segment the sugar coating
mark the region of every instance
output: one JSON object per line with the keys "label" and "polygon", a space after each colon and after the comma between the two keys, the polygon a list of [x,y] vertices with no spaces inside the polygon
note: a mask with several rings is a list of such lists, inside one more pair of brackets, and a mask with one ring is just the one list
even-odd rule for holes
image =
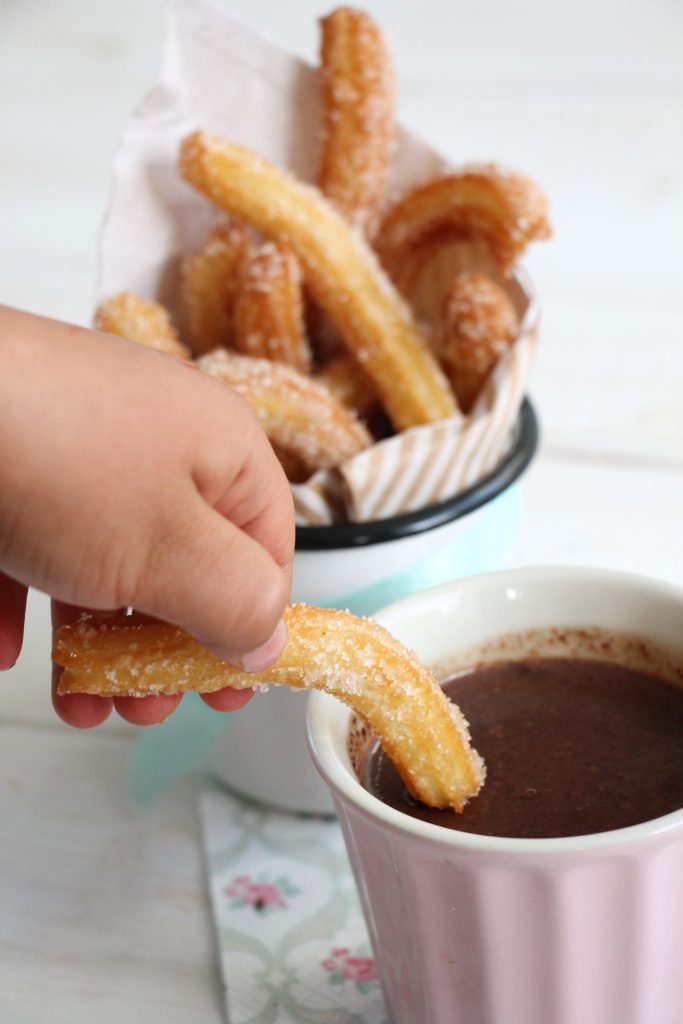
{"label": "sugar coating", "polygon": [[325,386],[285,365],[221,350],[217,350],[199,359],[198,366],[206,373],[222,381],[244,396],[254,409],[269,438],[279,446],[296,454],[310,470],[333,467],[373,443],[371,436],[351,411],[342,406]]}
{"label": "sugar coating", "polygon": [[518,325],[518,318],[511,300],[503,289],[486,275],[472,272],[464,272],[457,276],[445,298],[444,307],[444,338],[442,356],[455,367],[486,373],[492,367],[516,336]]}
{"label": "sugar coating", "polygon": [[233,317],[235,347],[243,353],[287,364],[304,373],[310,372],[312,356],[304,324],[304,306],[301,273],[297,259],[289,247],[282,243],[266,242],[258,246],[251,246],[241,264]]}
{"label": "sugar coating", "polygon": [[395,104],[395,77],[386,41],[377,25],[365,12],[340,7],[321,21],[321,75],[324,110],[321,149],[320,188],[351,224],[368,234],[372,234],[384,195],[395,144],[394,108]]}
{"label": "sugar coating", "polygon": [[177,358],[187,358],[190,354],[188,349],[182,344],[172,324],[168,311],[158,303],[146,300],[133,292],[124,292],[111,297],[100,304],[95,313],[93,322],[96,329],[109,333]]}

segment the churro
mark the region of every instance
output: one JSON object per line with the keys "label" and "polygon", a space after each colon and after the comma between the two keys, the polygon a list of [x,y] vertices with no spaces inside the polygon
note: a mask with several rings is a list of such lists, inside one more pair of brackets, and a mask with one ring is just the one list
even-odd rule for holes
{"label": "churro", "polygon": [[450,379],[462,410],[466,413],[472,408],[486,380],[499,359],[516,337],[518,326],[518,318],[512,302],[504,290],[490,278],[480,273],[464,272],[457,276],[445,298],[443,318],[444,324],[439,353]]}
{"label": "churro", "polygon": [[194,354],[199,355],[219,347],[231,347],[233,335],[233,311],[240,266],[249,245],[248,233],[243,225],[223,220],[211,229],[198,249],[188,254],[182,261],[180,291],[182,318],[184,335]]}
{"label": "churro", "polygon": [[182,359],[189,359],[189,350],[181,342],[172,324],[167,310],[158,303],[146,300],[131,292],[123,292],[112,297],[100,304],[95,313],[93,322],[96,329],[140,344],[165,354]]}
{"label": "churro", "polygon": [[395,94],[394,75],[385,39],[373,19],[363,11],[342,6],[321,20],[321,70],[323,109],[323,123],[319,187],[351,224],[370,235],[375,228],[389,173],[395,138],[394,117]]}
{"label": "churro", "polygon": [[295,455],[311,474],[319,469],[332,468],[371,444],[372,438],[364,426],[321,384],[285,365],[219,349],[200,358],[197,363],[200,369],[239,392],[250,403],[268,437],[274,445]]}
{"label": "churro", "polygon": [[251,246],[241,264],[233,314],[234,347],[245,354],[288,364],[303,373],[310,372],[312,357],[304,326],[304,310],[301,275],[297,259],[289,247],[281,243],[266,242],[259,246]]}
{"label": "churro", "polygon": [[371,382],[355,358],[349,352],[341,352],[324,364],[317,377],[343,405],[351,409],[363,420],[377,404],[377,395]]}
{"label": "churro", "polygon": [[501,170],[493,165],[482,165],[446,175],[412,189],[390,208],[384,216],[375,239],[375,247],[384,266],[392,277],[401,278],[403,265],[410,260],[414,250],[431,239],[473,238],[483,240],[487,245],[500,271],[507,276],[530,242],[550,236],[546,199],[536,184],[521,174]]}
{"label": "churro", "polygon": [[252,225],[267,238],[289,244],[298,258],[307,284],[316,302],[324,309],[372,381],[385,409],[397,430],[441,419],[455,413],[455,402],[449,385],[405,303],[382,271],[370,249],[316,189],[297,182],[289,175],[247,149],[205,132],[197,132],[185,139],[180,150],[180,167],[183,177],[222,209]]}
{"label": "churro", "polygon": [[372,621],[334,610],[293,604],[285,612],[289,640],[277,663],[261,673],[245,673],[229,666],[180,629],[143,616],[91,617],[57,630],[53,658],[63,668],[58,693],[91,693],[103,696],[173,694],[194,690],[206,693],[228,686],[242,688],[283,683],[296,689],[322,689],[350,705],[370,724],[412,794],[427,804],[461,810],[468,799],[477,793],[485,777],[482,761],[470,745],[467,724],[458,708],[447,700],[433,675],[383,627]]}

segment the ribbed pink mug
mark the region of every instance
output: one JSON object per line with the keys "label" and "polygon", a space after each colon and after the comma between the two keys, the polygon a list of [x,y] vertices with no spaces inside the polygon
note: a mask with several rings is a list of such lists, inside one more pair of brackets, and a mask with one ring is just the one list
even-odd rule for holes
{"label": "ribbed pink mug", "polygon": [[[314,760],[330,788],[347,845],[392,1024],[680,1024],[683,1020],[683,810],[629,828],[581,837],[545,839],[504,839],[461,833],[416,820],[382,803],[360,786],[349,752],[350,711],[329,696],[315,693],[309,701],[309,737]],[[443,674],[475,654],[520,651],[531,641],[536,652],[596,657],[595,635],[613,638],[602,655],[608,660],[653,663],[663,650],[683,667],[683,590],[626,574],[568,568],[538,568],[467,578],[407,597],[378,613],[376,619]],[[632,637],[646,638],[644,647]]]}

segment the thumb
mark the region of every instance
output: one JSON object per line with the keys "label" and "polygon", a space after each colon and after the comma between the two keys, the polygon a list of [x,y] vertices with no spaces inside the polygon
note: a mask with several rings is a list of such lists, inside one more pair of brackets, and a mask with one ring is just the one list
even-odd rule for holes
{"label": "thumb", "polygon": [[185,510],[162,534],[164,540],[155,546],[136,594],[134,604],[138,609],[179,626],[194,636],[212,652],[247,671],[262,670],[278,658],[286,642],[286,629],[281,617],[289,597],[289,572],[281,567],[263,546],[205,502],[196,492],[183,506]]}

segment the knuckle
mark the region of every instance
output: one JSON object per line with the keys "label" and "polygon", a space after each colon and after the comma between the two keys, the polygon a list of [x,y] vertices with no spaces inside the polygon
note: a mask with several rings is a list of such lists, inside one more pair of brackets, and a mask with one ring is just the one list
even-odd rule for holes
{"label": "knuckle", "polygon": [[135,547],[119,552],[105,561],[101,569],[100,590],[108,595],[108,604],[112,607],[139,607],[141,596],[144,591],[144,582],[147,577],[146,568],[147,560],[144,552]]}

